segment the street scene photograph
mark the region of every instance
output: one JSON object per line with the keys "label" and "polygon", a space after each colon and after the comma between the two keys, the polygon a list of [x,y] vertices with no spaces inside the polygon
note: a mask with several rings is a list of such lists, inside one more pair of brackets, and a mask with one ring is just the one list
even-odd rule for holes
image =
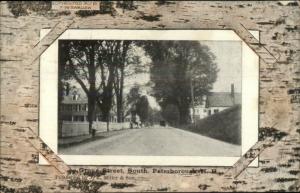
{"label": "street scene photograph", "polygon": [[85,40],[58,40],[58,153],[65,155],[122,155],[145,156],[221,156],[228,157],[241,156],[241,123],[242,101],[242,45],[241,41],[193,40]]}

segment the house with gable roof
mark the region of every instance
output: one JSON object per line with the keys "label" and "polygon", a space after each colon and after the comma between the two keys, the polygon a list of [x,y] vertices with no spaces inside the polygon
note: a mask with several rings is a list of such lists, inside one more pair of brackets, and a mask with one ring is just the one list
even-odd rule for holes
{"label": "house with gable roof", "polygon": [[[59,120],[60,124],[59,131],[59,137],[71,137],[89,134],[88,124],[88,100],[85,94],[82,90],[77,88],[73,88],[71,92],[68,88],[63,94],[61,103],[59,106]],[[110,130],[119,130],[125,128],[129,128],[129,124],[130,118],[126,117],[123,123],[117,123],[117,116],[114,107],[111,111],[109,122],[110,122]],[[93,124],[93,128],[97,130],[97,132],[101,132],[106,131],[107,126],[106,122],[102,122],[102,114],[98,106],[96,106],[94,120]]]}
{"label": "house with gable roof", "polygon": [[237,105],[241,104],[241,93],[236,93],[234,90],[234,86],[232,83],[230,92],[210,92],[206,95],[204,95],[201,97],[195,99],[194,108],[190,106],[190,113],[192,122],[199,120],[217,113],[234,106]]}

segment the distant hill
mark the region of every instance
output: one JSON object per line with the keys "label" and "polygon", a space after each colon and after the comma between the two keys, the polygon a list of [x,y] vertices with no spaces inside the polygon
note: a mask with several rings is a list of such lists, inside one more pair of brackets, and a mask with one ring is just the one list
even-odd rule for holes
{"label": "distant hill", "polygon": [[185,127],[185,129],[206,136],[234,144],[241,145],[241,105],[236,105],[232,107],[218,113],[214,114],[213,115],[197,121],[195,124],[192,124]]}

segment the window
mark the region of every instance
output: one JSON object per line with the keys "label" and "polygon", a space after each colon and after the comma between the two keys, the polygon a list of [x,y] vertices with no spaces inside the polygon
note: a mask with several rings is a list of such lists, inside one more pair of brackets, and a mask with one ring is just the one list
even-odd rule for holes
{"label": "window", "polygon": [[78,120],[78,116],[74,116],[73,121],[77,122]]}
{"label": "window", "polygon": [[80,116],[80,121],[83,122],[84,122],[84,116]]}
{"label": "window", "polygon": [[74,116],[74,121],[80,122],[84,122],[84,116]]}
{"label": "window", "polygon": [[214,109],[214,114],[219,112],[219,109]]}
{"label": "window", "polygon": [[73,94],[72,100],[73,99],[74,100],[78,100],[78,94]]}
{"label": "window", "polygon": [[208,115],[211,115],[211,110],[208,110]]}
{"label": "window", "polygon": [[87,111],[88,109],[88,108],[87,104],[80,104],[79,107],[80,105],[79,110],[82,111]]}
{"label": "window", "polygon": [[66,116],[63,116],[63,121],[72,121],[72,116],[68,115],[64,115]]}

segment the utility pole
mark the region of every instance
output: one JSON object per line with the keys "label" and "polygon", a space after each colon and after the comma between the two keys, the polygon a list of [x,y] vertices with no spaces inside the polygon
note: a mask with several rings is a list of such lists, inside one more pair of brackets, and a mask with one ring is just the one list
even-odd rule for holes
{"label": "utility pole", "polygon": [[193,80],[191,75],[190,82],[191,96],[192,108],[192,112],[193,110],[192,115],[192,123],[195,123],[194,117],[195,119],[195,114],[194,99],[194,95]]}

